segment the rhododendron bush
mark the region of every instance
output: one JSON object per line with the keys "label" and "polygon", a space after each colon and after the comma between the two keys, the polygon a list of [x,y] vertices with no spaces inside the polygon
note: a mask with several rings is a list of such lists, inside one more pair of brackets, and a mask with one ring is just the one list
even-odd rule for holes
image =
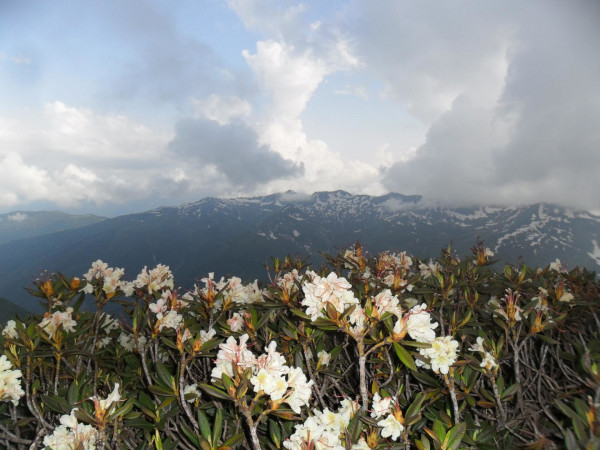
{"label": "rhododendron bush", "polygon": [[[189,290],[178,287],[168,266],[144,267],[136,278],[128,278],[123,270],[97,260],[81,278],[54,274],[38,281],[31,293],[41,298],[47,313],[4,324],[0,338],[0,447],[66,449],[122,448],[127,449],[315,449],[319,450],[505,448],[597,448],[600,444],[600,394],[599,285],[595,273],[577,268],[569,271],[557,261],[541,269],[507,266],[496,270],[492,253],[479,242],[472,255],[461,260],[448,247],[437,260],[420,260],[402,253],[367,256],[360,245],[328,258],[325,266],[308,268],[301,260],[273,260],[265,284],[199,274],[198,283]],[[118,304],[121,314],[109,315],[107,304]],[[94,308],[82,307],[86,297],[93,300]]]}

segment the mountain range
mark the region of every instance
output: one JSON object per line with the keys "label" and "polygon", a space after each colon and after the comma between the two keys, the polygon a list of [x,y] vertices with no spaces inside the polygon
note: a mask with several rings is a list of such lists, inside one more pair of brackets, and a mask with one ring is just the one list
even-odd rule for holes
{"label": "mountain range", "polygon": [[25,294],[23,289],[44,271],[60,271],[69,276],[81,276],[97,258],[112,266],[125,267],[127,279],[133,279],[144,265],[151,267],[159,263],[169,265],[173,271],[177,285],[187,289],[209,272],[215,272],[215,276],[236,275],[246,280],[266,279],[265,263],[273,256],[298,255],[305,257],[314,265],[323,261],[319,252],[334,252],[358,242],[371,254],[387,250],[394,252],[404,251],[424,259],[437,256],[450,242],[460,255],[467,255],[480,237],[502,262],[519,263],[521,258],[529,265],[544,266],[558,258],[569,267],[582,266],[592,270],[600,269],[600,217],[590,213],[542,203],[515,207],[488,207],[456,208],[427,206],[419,196],[409,196],[393,193],[381,196],[353,195],[343,191],[319,192],[307,196],[290,192],[260,197],[223,199],[209,198],[175,207],[162,207],[150,211],[106,219],[93,217],[91,224],[18,239],[8,240],[0,226],[0,266],[0,295],[29,310],[37,310],[35,299]]}

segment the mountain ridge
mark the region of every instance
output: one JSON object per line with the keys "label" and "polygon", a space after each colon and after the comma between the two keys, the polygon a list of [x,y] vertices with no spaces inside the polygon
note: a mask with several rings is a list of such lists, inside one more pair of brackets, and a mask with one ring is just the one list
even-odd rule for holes
{"label": "mountain ridge", "polygon": [[480,237],[502,262],[517,263],[521,257],[530,265],[544,266],[558,258],[571,267],[578,265],[593,270],[600,269],[600,218],[589,212],[574,210],[544,203],[511,207],[484,206],[455,208],[422,206],[422,197],[391,193],[380,196],[354,195],[344,191],[317,192],[309,196],[289,191],[268,196],[225,199],[207,197],[195,202],[120,216],[78,228],[0,245],[0,294],[16,303],[32,306],[21,290],[44,269],[81,277],[93,260],[102,259],[111,265],[125,268],[127,277],[133,278],[143,266],[161,263],[171,266],[178,284],[190,289],[195,280],[213,271],[217,276],[231,274],[247,279],[265,279],[264,263],[271,257],[297,254],[317,265],[321,260],[320,251],[333,252],[359,241],[372,254],[382,251],[404,251],[422,258],[434,257],[451,242],[460,255],[466,255]]}

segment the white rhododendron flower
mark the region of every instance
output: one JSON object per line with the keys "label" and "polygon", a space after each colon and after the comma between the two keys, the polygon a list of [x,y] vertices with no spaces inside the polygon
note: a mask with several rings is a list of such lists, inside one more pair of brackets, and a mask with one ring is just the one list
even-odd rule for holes
{"label": "white rhododendron flower", "polygon": [[569,302],[573,300],[574,298],[573,294],[567,291],[564,291],[559,299],[560,302]]}
{"label": "white rhododendron flower", "polygon": [[427,305],[423,303],[412,308],[408,314],[405,324],[406,329],[411,338],[418,342],[422,342],[427,343],[432,342],[435,338],[435,334],[434,329],[438,327],[438,322],[432,323],[430,314],[427,311]]}
{"label": "white rhododendron flower", "polygon": [[44,437],[43,445],[53,450],[73,450],[77,449],[90,450],[95,450],[98,437],[98,431],[90,425],[78,423],[77,419],[74,414],[77,408],[74,408],[69,415],[65,415],[61,416],[60,421],[61,425],[55,428],[52,434]]}
{"label": "white rhododendron flower", "polygon": [[126,332],[121,332],[118,338],[118,342],[122,347],[131,352],[135,350],[139,350],[146,344],[147,340],[143,335],[139,335],[137,339],[137,345],[136,343],[134,335]]}
{"label": "white rhododendron flower", "polygon": [[370,415],[374,418],[379,418],[386,414],[390,414],[393,401],[392,397],[381,398],[379,393],[375,393],[373,397],[372,409]]}
{"label": "white rhododendron flower", "polygon": [[210,328],[210,329],[206,331],[202,330],[200,332],[200,338],[202,341],[204,343],[210,340],[216,335],[216,331],[212,328]]}
{"label": "white rhododendron flower", "polygon": [[19,336],[16,330],[16,322],[13,320],[9,320],[4,328],[2,332],[2,335],[10,339],[15,339]]}
{"label": "white rhododendron flower", "polygon": [[159,264],[148,272],[147,266],[145,266],[132,283],[135,288],[142,289],[146,289],[151,295],[164,289],[174,290],[174,282],[172,273],[169,267],[161,264]]}
{"label": "white rhododendron flower", "polygon": [[372,299],[377,311],[380,318],[384,313],[388,312],[397,316],[398,317],[402,317],[402,311],[399,305],[399,300],[397,296],[393,295],[389,289],[385,289]]}
{"label": "white rhododendron flower", "polygon": [[1,355],[0,358],[0,401],[11,401],[15,407],[18,403],[20,398],[25,394],[21,386],[21,382],[22,372],[19,370],[14,370],[12,365],[5,355]]}
{"label": "white rhododendron flower", "polygon": [[226,321],[227,324],[230,328],[232,332],[236,332],[240,331],[243,327],[245,322],[244,319],[243,315],[240,314],[236,312],[237,313],[233,313],[232,317]]}
{"label": "white rhododendron flower", "polygon": [[458,348],[459,344],[458,341],[452,339],[450,335],[443,337],[438,337],[433,340],[430,348],[421,348],[419,351],[421,355],[429,358],[432,370],[444,374],[448,374],[449,368],[456,360],[458,355]]}
{"label": "white rhododendron flower", "polygon": [[352,312],[348,317],[349,322],[353,325],[350,329],[351,334],[355,336],[362,334],[365,329],[365,311],[359,304]]}
{"label": "white rhododendron flower", "polygon": [[278,287],[287,292],[291,294],[297,290],[297,286],[296,282],[300,279],[297,269],[293,269],[293,270],[282,275],[277,279],[276,283]]}
{"label": "white rhododendron flower", "polygon": [[492,354],[485,350],[483,345],[485,340],[481,337],[477,337],[476,343],[473,347],[469,348],[470,351],[479,352],[483,354],[483,359],[480,365],[480,367],[490,370],[498,366],[496,361]]}
{"label": "white rhododendron flower", "polygon": [[96,416],[103,417],[105,412],[109,410],[113,404],[117,403],[121,400],[121,396],[119,392],[119,383],[115,383],[115,386],[112,392],[104,399],[94,396],[89,398],[94,402],[95,406]]}
{"label": "white rhododendron flower", "polygon": [[393,440],[397,440],[404,429],[404,427],[396,418],[392,413],[384,419],[378,422],[377,421],[377,425],[382,428],[381,436],[385,438],[389,437]]}
{"label": "white rhododendron flower", "polygon": [[49,337],[52,337],[57,329],[61,324],[64,331],[73,332],[75,331],[75,327],[77,323],[72,317],[73,308],[69,307],[63,312],[57,311],[52,314],[48,313],[44,313],[44,318],[38,325],[46,332]]}
{"label": "white rhododendron flower", "polygon": [[353,445],[352,444],[351,450],[371,450],[364,438],[361,437],[357,443]]}
{"label": "white rhododendron flower", "polygon": [[436,276],[440,273],[441,267],[438,263],[430,260],[429,264],[421,263],[419,266],[420,274],[423,279],[426,279],[432,276]]}
{"label": "white rhododendron flower", "polygon": [[480,367],[490,370],[498,366],[496,360],[491,353],[487,352],[484,352],[484,356],[480,365]]}
{"label": "white rhododendron flower", "polygon": [[128,296],[130,291],[129,283],[120,279],[124,276],[124,269],[108,267],[108,264],[98,259],[97,261],[93,262],[91,267],[86,274],[82,275],[87,282],[81,291],[87,294],[92,294],[94,291],[94,282],[97,280],[102,282],[102,290],[109,298],[116,294],[118,290],[124,291]]}
{"label": "white rhododendron flower", "polygon": [[323,350],[317,353],[318,363],[319,366],[327,366],[329,363],[331,358],[331,354]]}
{"label": "white rhododendron flower", "polygon": [[312,380],[308,381],[300,368],[288,367],[285,363],[285,358],[276,349],[276,344],[274,340],[265,348],[266,352],[257,357],[247,348],[248,335],[244,334],[239,339],[239,345],[235,338],[230,336],[226,342],[219,345],[219,350],[217,354],[216,365],[211,371],[211,380],[221,378],[223,374],[233,378],[237,367],[240,372],[251,367],[252,371],[250,382],[253,386],[253,390],[258,394],[262,392],[270,397],[272,401],[280,401],[289,405],[292,410],[297,413],[301,412],[301,407],[308,404],[311,394]]}
{"label": "white rhododendron flower", "polygon": [[[284,441],[283,446],[289,450],[302,450],[309,448],[324,450],[334,449],[337,450],[344,450],[345,446],[342,443],[342,437],[345,432],[352,418],[358,410],[358,403],[345,399],[336,413],[326,408],[322,411],[316,410],[313,416],[308,417],[304,423],[295,426],[295,431],[289,438]],[[356,447],[360,450],[363,447]]]}
{"label": "white rhododendron flower", "polygon": [[557,258],[554,262],[550,263],[549,268],[551,270],[553,270],[557,272],[563,272],[565,271],[560,260],[560,259]]}
{"label": "white rhododendron flower", "polygon": [[256,366],[256,357],[251,351],[247,349],[246,343],[250,337],[246,334],[239,337],[239,345],[233,336],[229,337],[226,342],[219,345],[219,351],[216,360],[216,365],[211,372],[211,380],[220,379],[223,373],[230,377],[234,377],[234,367],[236,366],[243,370],[247,368]]}
{"label": "white rhododendron flower", "polygon": [[312,282],[305,282],[302,287],[305,297],[300,304],[307,307],[306,314],[310,316],[313,322],[320,317],[324,317],[322,310],[330,303],[339,313],[343,313],[349,306],[359,304],[358,300],[351,290],[351,285],[344,277],[339,277],[333,271],[325,278],[314,275]]}
{"label": "white rhododendron flower", "polygon": [[184,389],[184,396],[188,396],[190,395],[194,396],[190,398],[186,401],[193,404],[197,398],[201,397],[201,393],[198,388],[198,384],[194,383],[190,385],[187,385]]}

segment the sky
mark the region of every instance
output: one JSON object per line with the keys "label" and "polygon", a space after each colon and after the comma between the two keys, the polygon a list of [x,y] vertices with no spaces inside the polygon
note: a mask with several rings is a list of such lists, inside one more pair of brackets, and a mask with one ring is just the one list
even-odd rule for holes
{"label": "sky", "polygon": [[313,1],[261,0],[135,0],[88,2],[77,0],[1,0],[0,5],[0,212],[50,209],[111,216],[198,200],[207,196],[230,197],[263,195],[290,190],[304,193],[342,189],[355,194],[381,195],[390,192],[421,195],[432,206],[511,205],[544,202],[597,211],[600,207],[600,4],[595,0],[489,0],[346,0]]}

